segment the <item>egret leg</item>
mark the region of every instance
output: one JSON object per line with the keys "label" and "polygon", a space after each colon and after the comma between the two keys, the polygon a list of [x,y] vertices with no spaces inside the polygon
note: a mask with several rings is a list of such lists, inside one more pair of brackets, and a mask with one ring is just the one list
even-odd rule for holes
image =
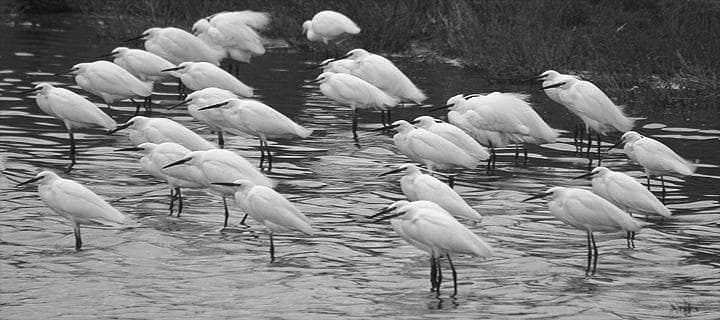
{"label": "egret leg", "polygon": [[356,132],[357,130],[358,123],[357,110],[354,108],[352,108],[352,128],[353,138],[356,140],[358,140],[358,136]]}
{"label": "egret leg", "polygon": [[587,237],[587,244],[588,248],[587,259],[587,263],[586,274],[589,274],[590,270],[591,263],[592,257],[591,238],[591,233],[590,231],[586,231]]}
{"label": "egret leg", "polygon": [[527,166],[528,158],[528,153],[527,149],[523,144],[524,160],[524,165]]}
{"label": "egret leg", "polygon": [[646,174],[647,182],[647,187],[648,191],[651,191],[651,179],[649,174]]}
{"label": "egret leg", "polygon": [[145,108],[145,111],[147,115],[151,115],[152,113],[152,94],[145,98],[144,104]]}
{"label": "egret leg", "polygon": [[175,192],[178,199],[178,210],[177,217],[180,217],[180,215],[183,209],[183,198],[181,192],[181,188],[179,187],[177,187]]}
{"label": "egret leg", "polygon": [[135,102],[134,98],[131,98],[130,101],[135,105],[136,109],[134,116],[140,115],[139,114],[141,108],[141,106],[136,100]]}
{"label": "egret leg", "polygon": [[516,144],[515,149],[515,163],[516,167],[518,165],[519,151],[520,145],[518,144]]}
{"label": "egret leg", "polygon": [[434,292],[436,287],[437,287],[437,276],[436,271],[437,269],[435,257],[434,258],[431,254],[430,260],[431,268],[430,274],[431,288],[431,292]]}
{"label": "egret leg", "polygon": [[266,140],[262,139],[261,138],[261,143],[264,143],[265,152],[267,153],[268,163],[268,171],[269,173],[272,169],[272,155],[270,151],[270,148]]}
{"label": "egret leg", "polygon": [[592,159],[590,157],[590,151],[592,144],[592,136],[588,128],[588,142],[587,147],[586,156],[588,159]]}
{"label": "egret leg", "polygon": [[260,166],[259,164],[260,169],[263,169],[263,163],[265,159],[265,154],[264,147],[262,139],[260,139],[260,153],[261,151]]}
{"label": "egret leg", "polygon": [[387,124],[390,125],[392,121],[391,118],[391,113],[389,108],[387,111],[386,109],[387,117]]}
{"label": "egret leg", "polygon": [[388,124],[388,122],[386,122],[385,111],[383,110],[381,110],[381,123],[383,126],[387,126]]}
{"label": "egret leg", "polygon": [[455,178],[455,176],[454,175],[450,175],[449,177],[448,175],[448,185],[451,187],[449,188],[454,188]]}
{"label": "egret leg", "polygon": [[82,242],[81,238],[80,227],[78,224],[75,224],[73,228],[74,232],[75,240],[75,249],[76,251],[80,251],[82,246]]}
{"label": "egret leg", "polygon": [[69,156],[71,161],[71,164],[66,168],[65,172],[70,172],[75,164],[76,164],[76,154],[75,156],[76,150],[76,146],[74,138],[74,134],[71,128],[68,130],[70,141],[70,152]]}
{"label": "egret leg", "polygon": [[627,247],[629,248],[633,248],[635,247],[634,242],[635,232],[631,231],[627,231],[626,235],[627,239]]}
{"label": "egret leg", "polygon": [[591,231],[590,234],[590,239],[592,240],[592,244],[594,253],[594,262],[593,267],[592,274],[595,274],[596,268],[597,268],[598,252],[596,244],[594,238],[594,236]]}
{"label": "egret leg", "polygon": [[596,133],[597,143],[597,152],[598,166],[601,166],[601,140],[600,133]]}
{"label": "egret leg", "polygon": [[274,234],[270,233],[270,248],[271,262],[272,264],[275,260],[275,251],[273,237],[273,235]]}
{"label": "egret leg", "polygon": [[453,286],[454,290],[453,292],[453,296],[456,296],[457,294],[457,274],[453,264],[451,260],[451,258],[449,254],[446,254],[448,261],[452,271],[453,281]]}
{"label": "egret leg", "polygon": [[440,257],[437,257],[437,264],[436,262],[437,268],[437,283],[436,292],[439,294],[442,281],[441,261]]}
{"label": "egret leg", "polygon": [[175,188],[170,188],[170,198],[169,211],[170,211],[169,215],[172,216],[173,212],[174,204],[176,198],[175,193]]}
{"label": "egret leg", "polygon": [[245,221],[248,215],[247,212],[243,217],[240,223],[241,225],[245,225]]}
{"label": "egret leg", "polygon": [[660,176],[661,183],[662,187],[662,202],[664,205],[665,201],[666,195],[666,190],[664,181],[664,177],[662,176]]}
{"label": "egret leg", "polygon": [[224,228],[228,227],[227,226],[228,221],[229,217],[229,211],[227,206],[226,199],[225,195],[222,196],[224,207],[224,215],[225,213],[224,220]]}
{"label": "egret leg", "polygon": [[222,130],[217,132],[218,138],[218,143],[221,149],[224,149],[224,138]]}
{"label": "egret leg", "polygon": [[[574,128],[574,144],[576,148],[576,152],[579,152],[580,150],[578,146],[579,146],[579,143],[578,138],[580,134],[580,132],[577,122]],[[582,140],[582,139],[583,138],[579,139]],[[581,141],[580,142],[581,144]]]}

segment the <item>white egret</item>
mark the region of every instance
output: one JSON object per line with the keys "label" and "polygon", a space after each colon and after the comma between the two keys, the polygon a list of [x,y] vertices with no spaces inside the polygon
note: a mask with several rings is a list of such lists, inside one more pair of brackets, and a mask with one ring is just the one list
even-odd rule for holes
{"label": "white egret", "polygon": [[396,169],[382,173],[380,176],[397,173],[404,172],[404,176],[400,179],[401,189],[406,197],[411,201],[426,200],[437,204],[445,210],[457,218],[462,217],[477,222],[481,221],[482,217],[477,211],[468,205],[466,201],[461,198],[459,194],[446,184],[434,177],[427,174],[423,174],[417,166],[413,164],[402,164]]}
{"label": "white egret", "polygon": [[215,110],[199,111],[201,107],[212,105],[232,99],[238,98],[238,95],[223,89],[213,87],[210,87],[190,93],[182,102],[169,107],[170,110],[179,106],[186,105],[189,114],[197,120],[207,125],[213,131],[217,132],[218,138],[218,144],[220,148],[224,148],[224,143],[223,128],[229,125],[223,114],[223,110]]}
{"label": "white egret", "polygon": [[190,33],[178,28],[172,27],[162,28],[155,27],[145,30],[140,36],[125,40],[127,42],[138,39],[145,40],[144,45],[146,50],[163,58],[176,65],[186,61],[207,62],[218,66],[226,53],[222,50],[216,50],[210,47],[204,42]]}
{"label": "white egret", "polygon": [[[466,254],[486,258],[493,256],[493,250],[491,246],[459,222],[444,210],[430,206],[432,205],[401,201],[393,203],[390,207],[371,217],[375,218],[379,217],[376,221],[389,219],[393,228],[399,236],[415,247],[430,254],[431,270],[431,291],[439,292],[442,279],[441,265],[440,260],[442,256],[446,257],[452,270],[454,291],[453,296],[457,294],[457,274],[451,259],[451,255],[458,254]],[[384,217],[380,216],[392,211],[392,214]]]}
{"label": "white egret", "polygon": [[101,127],[110,130],[114,129],[117,124],[111,117],[102,111],[93,103],[81,96],[67,89],[55,87],[48,83],[39,83],[32,89],[23,92],[26,93],[37,91],[36,102],[39,108],[44,112],[62,121],[69,134],[70,142],[70,158],[71,162],[66,171],[70,171],[76,162],[76,146],[74,136],[74,129],[80,128]]}
{"label": "white egret", "polygon": [[136,105],[136,115],[139,111],[140,105],[134,102],[133,98],[140,97],[144,98],[146,111],[150,111],[151,103],[150,98],[152,94],[153,86],[152,81],[144,82],[134,76],[128,71],[116,64],[104,60],[100,60],[89,63],[81,63],[74,65],[71,69],[58,73],[57,75],[68,73],[75,75],[75,81],[82,89],[102,98],[109,108],[116,101],[127,99],[131,99]]}
{"label": "white egret", "polygon": [[251,135],[259,138],[261,155],[260,162],[260,168],[262,168],[266,153],[268,161],[268,171],[272,171],[272,156],[266,139],[305,138],[309,137],[313,130],[306,129],[273,108],[259,101],[251,99],[228,99],[230,100],[200,108],[200,111],[216,109],[222,107],[222,112],[225,122],[222,128],[223,131],[243,135]]}
{"label": "white egret", "polygon": [[[554,70],[548,70],[530,80],[538,80],[542,81],[542,85],[543,87],[558,83],[570,78],[574,78],[581,79],[577,76],[568,74],[562,74]],[[548,97],[555,102],[562,105],[563,101],[559,96],[560,90],[556,87],[550,87],[543,90]],[[580,142],[582,142],[584,131],[576,124],[574,132],[574,140],[577,147],[578,143],[578,135],[580,138]]]}
{"label": "white egret", "polygon": [[600,89],[591,82],[582,80],[571,76],[559,76],[548,72],[541,74],[540,79],[544,79],[552,76],[558,78],[556,82],[551,84],[543,85],[542,89],[546,89],[557,88],[557,100],[571,112],[577,115],[585,124],[588,135],[588,159],[590,156],[590,147],[592,144],[592,139],[590,129],[596,132],[598,155],[598,159],[600,159],[600,144],[601,140],[600,135],[606,135],[613,132],[625,132],[633,128],[635,121],[641,118],[631,118],[626,116],[624,112],[624,106],[617,105]]}
{"label": "white egret", "polygon": [[270,251],[271,263],[275,261],[275,251],[273,237],[274,233],[278,232],[297,231],[301,232],[309,236],[313,236],[314,232],[310,224],[310,220],[288,200],[280,194],[268,186],[258,185],[249,180],[239,179],[230,183],[222,182],[212,182],[215,185],[234,188],[236,190],[235,195],[235,200],[244,212],[265,226],[269,232],[270,242]]}
{"label": "white egret", "polygon": [[204,175],[197,168],[191,167],[171,167],[163,170],[163,167],[184,157],[191,151],[178,143],[170,142],[165,142],[158,144],[146,142],[133,147],[118,149],[115,151],[139,151],[143,153],[143,157],[139,160],[142,168],[149,174],[154,177],[167,183],[170,187],[170,202],[169,211],[172,216],[174,201],[178,200],[178,208],[177,217],[182,213],[183,203],[181,188],[203,188],[208,187],[203,183]]}
{"label": "white egret", "polygon": [[[577,229],[583,230],[587,233],[588,253],[588,261],[586,273],[590,273],[591,260],[594,256],[592,272],[594,275],[597,265],[598,253],[594,238],[593,231],[606,232],[625,231],[629,236],[650,224],[637,220],[610,202],[590,191],[576,188],[552,187],[544,193],[523,200],[524,202],[534,199],[551,196],[548,206],[551,214],[564,223]],[[628,239],[628,246],[632,240]]]}
{"label": "white egret", "polygon": [[383,128],[393,129],[397,131],[393,138],[394,143],[400,152],[412,160],[425,165],[429,170],[440,169],[449,169],[455,167],[462,167],[470,169],[476,168],[480,161],[480,159],[474,157],[456,145],[444,138],[434,133],[424,129],[416,128],[411,124],[404,120],[397,120],[390,125]]}
{"label": "white egret", "polygon": [[308,40],[315,42],[321,41],[326,45],[331,41],[336,41],[336,52],[337,50],[337,42],[343,41],[346,37],[360,33],[361,29],[348,17],[338,12],[329,10],[325,10],[317,13],[313,16],[312,20],[307,20],[303,22],[302,28]]}
{"label": "white egret", "polygon": [[357,68],[355,61],[348,59],[326,59],[318,65],[313,66],[306,68],[309,69],[322,68],[323,72],[342,73],[351,74],[353,69]]}
{"label": "white egret", "polygon": [[[243,157],[231,151],[223,149],[214,149],[204,151],[194,151],[189,153],[183,158],[167,165],[162,168],[166,169],[183,164],[197,168],[204,176],[203,183],[208,187],[222,195],[225,212],[224,221],[224,227],[227,227],[229,214],[225,197],[234,195],[236,191],[234,187],[211,184],[215,182],[224,183],[234,182],[239,179],[251,180],[254,184],[269,187],[274,187],[274,182],[268,178],[247,160]],[[243,218],[240,224],[244,224],[245,218]]]}
{"label": "white egret", "polygon": [[186,87],[192,90],[199,90],[210,87],[214,87],[227,90],[244,97],[251,97],[254,89],[246,85],[229,73],[210,63],[204,62],[183,62],[176,67],[162,70],[165,71],[177,71],[182,82]]}
{"label": "white egret", "polygon": [[662,199],[665,200],[665,186],[663,176],[667,175],[680,177],[692,175],[698,166],[684,159],[663,143],[649,137],[646,137],[634,131],[629,131],[624,133],[619,141],[609,149],[613,148],[621,143],[625,143],[624,149],[629,158],[642,166],[646,173],[648,191],[651,186],[650,179],[652,175],[659,176],[662,184]]}
{"label": "white egret", "polygon": [[165,69],[176,67],[173,63],[151,52],[139,49],[132,49],[125,47],[117,47],[112,50],[110,54],[100,57],[109,56],[114,58],[113,62],[126,70],[143,82],[158,82],[172,76],[167,72],[161,72]]}
{"label": "white egret", "polygon": [[328,98],[342,104],[350,106],[352,110],[352,131],[354,139],[357,139],[357,127],[358,123],[357,114],[357,109],[374,109],[383,110],[398,104],[399,100],[390,96],[370,83],[349,74],[323,72],[314,80],[310,83],[319,83],[319,90]]}
{"label": "white egret", "polygon": [[427,98],[425,94],[419,89],[415,85],[411,80],[388,59],[379,55],[371,53],[363,49],[351,49],[347,54],[337,59],[348,59],[352,60],[357,64],[355,68],[351,69],[351,74],[366,81],[392,96],[397,98],[402,102],[412,102],[420,105]]}
{"label": "white egret", "polygon": [[145,142],[150,142],[158,144],[165,142],[174,142],[194,151],[215,149],[214,145],[191,130],[181,124],[166,118],[150,118],[142,116],[135,116],[123,124],[119,124],[116,128],[109,132],[112,133],[126,129],[130,129],[129,139],[133,145],[138,145]]}
{"label": "white egret", "polygon": [[633,213],[648,215],[656,215],[664,217],[670,217],[671,213],[669,209],[662,204],[658,199],[639,182],[634,178],[623,173],[611,170],[605,167],[600,166],[587,173],[573,179],[578,179],[588,177],[592,177],[592,184],[594,192],[624,210]]}
{"label": "white egret", "polygon": [[110,205],[104,200],[96,194],[82,185],[72,180],[62,178],[50,171],[42,171],[33,178],[17,185],[18,187],[32,182],[39,181],[38,192],[43,203],[59,215],[67,219],[72,223],[75,239],[75,247],[76,251],[80,251],[82,247],[82,243],[80,229],[80,225],[98,224],[108,226],[118,226],[126,223],[130,220],[126,216]]}
{"label": "white egret", "polygon": [[444,138],[453,143],[472,156],[482,160],[486,160],[491,156],[487,149],[471,136],[459,127],[428,116],[420,116],[415,118],[412,123],[418,127],[432,132]]}
{"label": "white egret", "polygon": [[211,47],[220,48],[226,52],[227,56],[234,61],[249,63],[252,56],[257,56],[265,54],[265,49],[263,44],[264,40],[257,32],[267,27],[270,22],[270,17],[268,13],[245,10],[246,11],[221,12],[199,20],[192,26],[193,33]]}

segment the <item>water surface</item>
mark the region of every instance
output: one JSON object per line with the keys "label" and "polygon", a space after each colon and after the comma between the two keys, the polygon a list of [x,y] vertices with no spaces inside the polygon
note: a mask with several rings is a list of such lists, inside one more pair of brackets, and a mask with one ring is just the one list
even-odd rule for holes
{"label": "water surface", "polygon": [[[268,238],[264,228],[250,219],[248,228],[238,225],[243,214],[234,205],[229,228],[222,231],[222,198],[203,190],[185,190],[185,211],[180,218],[167,216],[168,188],[141,171],[137,155],[112,150],[130,146],[125,134],[104,135],[103,131],[88,129],[77,132],[78,163],[67,177],[81,182],[138,222],[137,227],[123,230],[83,229],[84,250],[76,253],[70,225],[43,205],[34,186],[17,190],[14,181],[3,180],[0,195],[0,317],[4,319],[75,318],[171,319],[184,318],[408,318],[638,318],[679,317],[716,318],[720,309],[720,227],[718,223],[720,184],[720,121],[716,106],[702,106],[692,110],[625,102],[631,115],[645,117],[635,129],[662,141],[699,166],[696,176],[668,179],[667,205],[673,212],[672,220],[658,221],[637,236],[635,249],[628,249],[622,234],[596,234],[600,258],[595,276],[585,276],[585,233],[566,226],[550,215],[544,201],[524,204],[521,200],[555,185],[589,187],[589,181],[569,180],[587,171],[588,160],[576,153],[571,139],[575,116],[548,100],[535,86],[482,86],[479,75],[447,64],[428,64],[405,57],[391,57],[429,96],[427,106],[438,106],[457,93],[521,91],[530,92],[536,109],[552,127],[567,130],[556,144],[530,147],[529,165],[514,165],[512,149],[500,153],[495,174],[487,175],[483,169],[459,171],[459,179],[475,185],[457,187],[458,192],[485,217],[481,224],[468,226],[495,247],[497,255],[487,260],[463,256],[454,259],[459,276],[459,294],[453,298],[447,281],[439,297],[429,292],[429,256],[403,242],[387,223],[375,224],[363,219],[402,196],[397,176],[377,178],[378,174],[407,159],[395,151],[390,134],[369,131],[379,126],[379,113],[361,112],[360,142],[351,140],[349,109],[324,98],[316,86],[303,84],[318,74],[304,68],[323,57],[274,50],[242,67],[241,80],[257,89],[258,98],[315,132],[309,139],[271,142],[276,155],[272,178],[279,182],[277,189],[312,219],[316,234],[313,238],[290,234],[276,236],[276,263],[269,264]],[[76,63],[90,61],[120,44],[88,32],[90,22],[74,17],[50,16],[10,22],[0,26],[0,150],[16,179],[25,179],[44,169],[60,170],[67,165],[68,139],[61,123],[40,111],[32,97],[15,93],[44,80],[85,95],[69,77],[52,76]],[[154,115],[174,119],[214,142],[216,136],[181,109],[169,110],[157,107]],[[642,179],[642,168],[629,163],[621,150],[604,155],[603,165]],[[257,140],[229,137],[225,146],[258,164]],[[170,82],[156,86],[155,102],[166,106],[177,102],[175,85]],[[127,120],[135,109],[129,101],[107,112],[119,122]],[[429,108],[410,107],[393,112],[393,119],[410,119],[429,112]]]}

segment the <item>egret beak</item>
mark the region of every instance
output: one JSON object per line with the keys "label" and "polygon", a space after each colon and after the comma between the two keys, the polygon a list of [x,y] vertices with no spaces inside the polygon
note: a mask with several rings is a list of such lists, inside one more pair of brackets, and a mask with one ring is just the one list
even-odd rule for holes
{"label": "egret beak", "polygon": [[312,65],[305,68],[305,70],[309,70],[318,69],[323,67],[327,65],[330,62],[325,62],[327,63],[316,64],[318,65]]}
{"label": "egret beak", "polygon": [[114,152],[134,151],[143,151],[144,149],[145,148],[135,147],[128,147],[126,148],[122,148],[114,150]]}
{"label": "egret beak", "polygon": [[182,164],[191,160],[193,158],[191,157],[187,157],[189,158],[184,158],[171,163],[161,168],[164,169],[178,165]]}
{"label": "egret beak", "polygon": [[231,182],[214,182],[210,184],[224,186],[241,186],[242,184],[235,183]]}
{"label": "egret beak", "polygon": [[531,200],[536,199],[542,198],[547,196],[552,195],[552,192],[546,192],[548,193],[544,193],[530,197],[526,199],[522,200],[522,202],[526,202]]}
{"label": "egret beak", "polygon": [[391,174],[399,173],[404,171],[406,168],[404,167],[400,167],[402,168],[398,168],[388,171],[384,172],[378,175],[378,177],[385,176]]}
{"label": "egret beak", "polygon": [[32,92],[37,91],[42,89],[42,87],[34,87],[36,88],[32,88],[27,90],[20,91],[19,94],[27,94]]}
{"label": "egret beak", "polygon": [[381,131],[395,128],[399,126],[400,125],[394,124],[396,125],[391,124],[391,125],[386,126],[374,129],[371,131]]}
{"label": "egret beak", "polygon": [[116,57],[117,55],[117,54],[113,52],[109,52],[111,53],[104,54],[96,57],[96,59],[101,59],[109,57]]}
{"label": "egret beak", "polygon": [[620,140],[607,149],[606,152],[608,152],[613,149],[617,147],[624,142],[623,141],[621,138]]}
{"label": "egret beak", "polygon": [[309,81],[304,82],[307,84],[315,84],[320,82],[322,80],[317,78]]}
{"label": "egret beak", "polygon": [[78,68],[72,68],[54,74],[54,76],[58,76],[66,74],[69,74],[78,70]]}
{"label": "egret beak", "polygon": [[178,67],[177,67],[165,69],[160,70],[161,72],[176,71],[180,70],[184,68],[184,66],[180,66]]}
{"label": "egret beak", "polygon": [[226,101],[212,105],[207,106],[199,108],[198,110],[202,111],[203,110],[218,108],[226,105],[229,104],[229,101]]}
{"label": "egret beak", "polygon": [[431,109],[430,111],[432,112],[434,111],[438,111],[444,109],[450,108],[454,106],[454,104],[450,104],[448,105],[447,105]]}
{"label": "egret beak", "polygon": [[523,82],[528,82],[534,80],[545,80],[543,79],[547,77],[547,75],[541,74],[536,76],[523,80]]}
{"label": "egret beak", "polygon": [[122,41],[123,42],[130,42],[136,40],[143,39],[148,36],[146,35],[148,34],[142,34],[142,35],[127,39]]}
{"label": "egret beak", "polygon": [[587,173],[573,178],[571,179],[580,179],[593,176],[596,173],[592,171],[591,171]]}
{"label": "egret beak", "polygon": [[481,94],[473,93],[475,94],[468,94],[463,96],[465,99],[481,96]]}
{"label": "egret beak", "polygon": [[543,90],[553,88],[559,87],[565,84],[567,82],[560,82],[558,83],[557,83],[542,87],[540,90]]}
{"label": "egret beak", "polygon": [[39,180],[43,177],[41,176],[39,177],[35,177],[26,181],[20,183],[15,186],[17,187],[21,187],[19,186],[25,185]]}
{"label": "egret beak", "polygon": [[332,62],[340,60],[345,59],[351,56],[349,53],[347,54],[346,54],[342,56],[335,58],[329,60],[326,64]]}
{"label": "egret beak", "polygon": [[126,122],[126,123],[118,125],[117,127],[113,129],[108,131],[108,134],[111,134],[124,129],[128,128],[131,124],[131,122]]}
{"label": "egret beak", "polygon": [[187,104],[191,101],[189,100],[185,100],[173,105],[168,107],[165,109],[170,110],[176,108],[180,106],[188,105]]}
{"label": "egret beak", "polygon": [[[389,208],[389,207],[384,209],[378,213],[370,217],[370,219],[376,219],[372,222],[376,223],[385,220],[395,218],[404,214],[404,212],[399,212],[395,213],[382,217],[379,216],[381,216],[396,209],[397,208]],[[376,218],[379,217],[380,217],[381,218]]]}
{"label": "egret beak", "polygon": [[[367,218],[371,219],[374,219],[390,212],[395,211],[393,210],[397,209],[389,206],[382,209],[382,210],[375,214]],[[378,221],[382,221],[380,220],[376,220],[376,222]]]}

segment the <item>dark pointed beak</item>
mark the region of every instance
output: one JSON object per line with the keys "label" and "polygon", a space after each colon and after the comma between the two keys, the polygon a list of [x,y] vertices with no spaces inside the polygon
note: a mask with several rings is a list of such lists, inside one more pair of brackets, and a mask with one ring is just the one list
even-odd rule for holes
{"label": "dark pointed beak", "polygon": [[72,68],[54,74],[54,76],[58,76],[66,74],[69,74],[73,72],[77,71],[77,68]]}
{"label": "dark pointed beak", "polygon": [[126,148],[122,148],[114,150],[114,152],[134,151],[143,151],[144,149],[145,148],[135,147],[128,147]]}
{"label": "dark pointed beak", "polygon": [[304,83],[309,84],[315,84],[320,82],[322,80],[320,79],[315,79],[307,81]]}
{"label": "dark pointed beak", "polygon": [[522,202],[526,202],[531,200],[536,199],[542,198],[548,196],[552,194],[551,192],[546,192],[548,193],[544,193],[533,196],[526,199],[522,200]]}
{"label": "dark pointed beak", "polygon": [[39,180],[43,177],[35,177],[33,178],[28,180],[20,183],[15,186],[18,187],[37,181]]}
{"label": "dark pointed beak", "polygon": [[163,167],[162,169],[164,169],[178,165],[182,164],[191,160],[193,158],[189,157],[188,158],[184,158],[171,163]]}
{"label": "dark pointed beak", "polygon": [[545,80],[543,79],[547,77],[542,74],[536,76],[523,80],[523,82],[527,82],[535,80]]}
{"label": "dark pointed beak", "polygon": [[403,168],[398,168],[388,171],[382,173],[378,175],[378,177],[385,176],[391,174],[399,173],[405,170],[407,168],[401,167]]}
{"label": "dark pointed beak", "polygon": [[130,122],[126,122],[126,123],[118,125],[117,127],[113,129],[108,131],[108,134],[111,134],[124,129],[128,128],[131,124]]}
{"label": "dark pointed beak", "polygon": [[185,67],[181,67],[179,66],[177,67],[165,69],[162,69],[161,72],[175,71],[183,69]]}
{"label": "dark pointed beak", "polygon": [[185,100],[173,105],[168,107],[165,109],[170,110],[176,108],[180,106],[188,105],[187,104],[191,101],[189,100]]}
{"label": "dark pointed beak", "polygon": [[218,108],[226,105],[230,102],[229,101],[225,101],[220,103],[212,105],[199,108],[198,110],[202,111],[203,110]]}
{"label": "dark pointed beak", "polygon": [[593,176],[595,172],[591,171],[587,173],[573,178],[571,179],[580,179]]}
{"label": "dark pointed beak", "polygon": [[388,215],[383,217],[382,215],[389,213],[396,209],[397,208],[391,208],[389,207],[384,209],[376,214],[368,218],[371,219],[376,219],[372,222],[376,223],[385,220],[391,219],[400,216],[404,214],[404,212],[399,212]]}
{"label": "dark pointed beak", "polygon": [[553,88],[559,87],[565,84],[567,82],[560,82],[558,83],[557,83],[542,87],[540,90],[543,90]]}
{"label": "dark pointed beak", "polygon": [[618,141],[606,150],[606,152],[608,152],[613,149],[617,147],[624,142],[623,141],[621,138],[619,141]]}
{"label": "dark pointed beak", "polygon": [[396,124],[394,125],[391,124],[391,125],[386,126],[374,129],[371,131],[380,131],[392,129],[397,127],[400,126]]}
{"label": "dark pointed beak", "polygon": [[326,64],[328,64],[328,63],[340,60],[345,59],[351,56],[349,55],[351,54],[345,54],[345,55],[335,58],[332,59],[327,62]]}
{"label": "dark pointed beak", "polygon": [[143,39],[148,36],[145,34],[144,34],[131,38],[123,40],[122,42],[129,42],[141,39]]}
{"label": "dark pointed beak", "polygon": [[431,109],[430,111],[433,112],[433,111],[437,111],[445,109],[450,108],[455,105],[453,104],[449,104],[451,105],[447,105]]}
{"label": "dark pointed beak", "polygon": [[241,186],[242,184],[235,183],[229,182],[212,182],[211,184],[215,185],[226,186],[232,186],[230,187],[237,186]]}
{"label": "dark pointed beak", "polygon": [[40,87],[37,87],[33,88],[25,90],[19,92],[19,94],[29,94],[29,93],[37,91],[43,89]]}
{"label": "dark pointed beak", "polygon": [[[390,212],[391,212],[396,209],[389,206],[382,209],[382,210],[375,214],[367,218],[371,219],[374,219]],[[380,221],[382,220],[378,220],[376,221]]]}

